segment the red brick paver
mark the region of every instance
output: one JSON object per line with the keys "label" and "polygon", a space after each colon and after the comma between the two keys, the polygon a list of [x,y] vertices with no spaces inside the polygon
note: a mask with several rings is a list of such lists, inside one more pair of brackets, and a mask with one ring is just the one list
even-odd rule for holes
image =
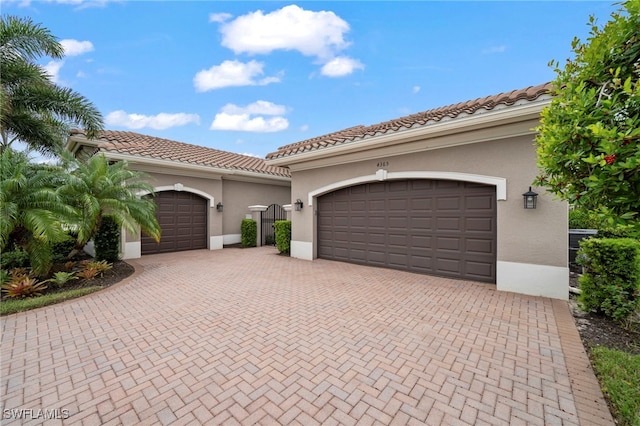
{"label": "red brick paver", "polygon": [[[254,424],[353,425],[359,424],[579,425],[596,418],[601,425],[612,424],[590,369],[581,364],[586,359],[571,316],[563,302],[496,291],[492,285],[433,277],[321,260],[310,262],[279,256],[273,248],[197,251],[147,256],[136,262],[145,270],[121,285],[70,302],[2,318],[2,394],[3,424],[44,423],[44,415],[70,416],[50,424]],[[16,414],[38,419],[11,421]]]}

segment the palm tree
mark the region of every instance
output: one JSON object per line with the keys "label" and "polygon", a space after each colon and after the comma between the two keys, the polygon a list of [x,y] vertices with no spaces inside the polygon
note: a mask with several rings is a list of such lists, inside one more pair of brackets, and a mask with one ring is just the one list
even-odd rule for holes
{"label": "palm tree", "polygon": [[62,201],[55,187],[64,178],[59,167],[34,164],[30,163],[26,155],[9,148],[0,152],[0,242],[0,252],[14,244],[23,248],[28,254],[33,271],[37,274],[47,274],[51,263],[51,244],[66,239],[67,234],[62,225],[65,218],[71,219],[73,210]]}
{"label": "palm tree", "polygon": [[53,35],[46,29],[26,18],[3,16],[0,22],[0,80],[1,84],[0,99],[0,150],[4,150],[17,140],[24,142],[30,148],[46,154],[55,152],[62,147],[72,126],[84,128],[88,137],[94,137],[103,127],[102,115],[86,98],[68,88],[60,87],[53,83],[45,71],[33,61],[45,56],[60,60],[64,55],[64,49]]}
{"label": "palm tree", "polygon": [[112,163],[102,154],[96,155],[83,162],[77,160],[69,153],[63,153],[63,158],[70,172],[66,178],[66,182],[57,191],[75,210],[74,222],[78,225],[76,229],[78,234],[76,250],[81,250],[97,232],[105,215],[111,216],[119,226],[135,234],[140,227],[145,233],[159,241],[161,230],[155,215],[156,204],[150,197],[141,197],[141,194],[153,194],[153,188],[147,181],[147,175],[140,172],[129,170],[126,161]]}

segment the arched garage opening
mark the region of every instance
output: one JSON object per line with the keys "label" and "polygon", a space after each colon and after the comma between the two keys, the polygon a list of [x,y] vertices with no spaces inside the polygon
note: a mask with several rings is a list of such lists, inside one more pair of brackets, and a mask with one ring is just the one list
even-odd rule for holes
{"label": "arched garage opening", "polygon": [[321,195],[317,198],[318,226],[317,253],[320,258],[398,269],[427,274],[496,283],[496,186],[479,183],[451,180],[423,179],[403,179],[368,183],[347,187]]}
{"label": "arched garage opening", "polygon": [[208,200],[192,192],[167,190],[156,193],[154,200],[157,204],[156,217],[162,229],[161,242],[157,242],[143,233],[141,239],[141,255],[207,248],[208,228]]}

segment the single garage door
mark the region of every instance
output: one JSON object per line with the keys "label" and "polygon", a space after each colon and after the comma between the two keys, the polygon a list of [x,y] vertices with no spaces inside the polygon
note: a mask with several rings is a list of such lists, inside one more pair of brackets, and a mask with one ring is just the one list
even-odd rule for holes
{"label": "single garage door", "polygon": [[149,237],[143,234],[141,241],[141,254],[147,254],[160,253],[207,248],[207,200],[195,194],[181,191],[163,191],[157,193],[154,199],[157,205],[156,216],[162,230],[161,240],[159,244]]}
{"label": "single garage door", "polygon": [[318,257],[333,260],[398,269],[427,274],[496,283],[496,194],[494,186],[466,182],[439,180],[407,180],[370,183],[342,189],[319,197],[318,202]]}

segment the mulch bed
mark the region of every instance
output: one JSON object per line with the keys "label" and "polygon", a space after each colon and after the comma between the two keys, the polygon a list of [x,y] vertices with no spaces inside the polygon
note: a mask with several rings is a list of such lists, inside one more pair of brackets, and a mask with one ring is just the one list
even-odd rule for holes
{"label": "mulch bed", "polygon": [[135,268],[124,261],[118,261],[113,263],[112,268],[107,271],[101,276],[91,279],[84,279],[80,278],[66,283],[63,287],[59,288],[54,283],[48,283],[48,289],[42,294],[51,294],[66,291],[73,289],[78,289],[86,287],[99,286],[103,288],[106,288],[119,282],[131,275],[135,272]]}
{"label": "mulch bed", "polygon": [[[592,312],[585,312],[580,309],[578,304],[576,295],[571,294],[569,303],[575,320],[577,328],[584,346],[588,352],[594,347],[601,346],[619,350],[636,355],[640,355],[640,316],[636,319],[627,330],[614,321],[600,314]],[[570,279],[572,287],[577,287],[577,274],[572,273]]]}

